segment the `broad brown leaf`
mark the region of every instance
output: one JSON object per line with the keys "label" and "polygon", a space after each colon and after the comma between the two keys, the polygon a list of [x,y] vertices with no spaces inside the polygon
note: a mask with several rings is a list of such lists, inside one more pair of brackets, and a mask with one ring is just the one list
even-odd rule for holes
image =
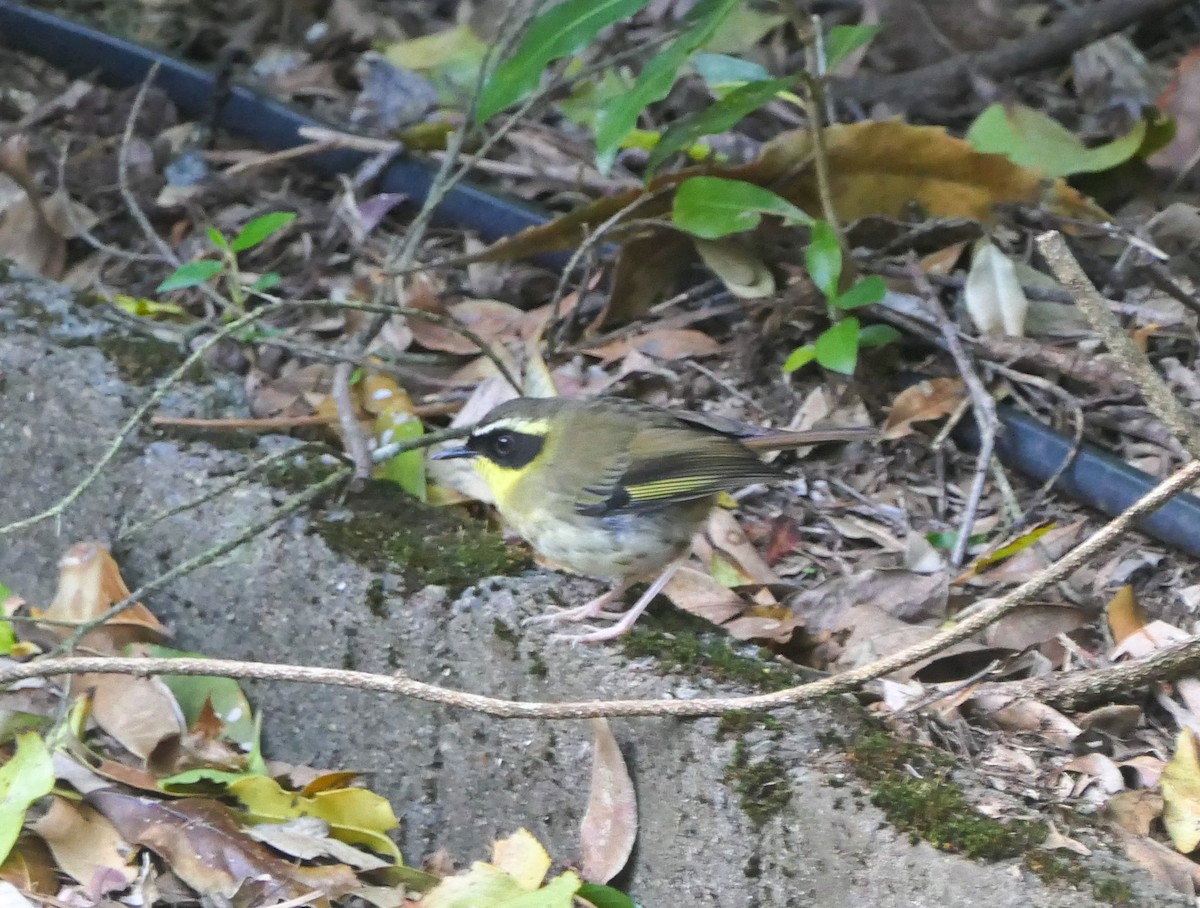
{"label": "broad brown leaf", "polygon": [[[59,562],[60,573],[57,591],[51,605],[37,616],[71,624],[82,624],[97,618],[114,604],[127,598],[130,591],[122,579],[119,568],[107,550],[98,543],[89,542],[73,545]],[[83,646],[106,653],[114,653],[133,642],[162,642],[168,635],[166,629],[143,604],[135,603],[103,626],[85,636]],[[57,640],[63,639],[71,633],[71,627],[38,625],[39,632]]]}
{"label": "broad brown leaf", "polygon": [[883,440],[894,440],[913,434],[913,423],[938,419],[953,413],[967,397],[965,385],[959,378],[940,377],[922,381],[901,391],[893,403],[881,435]]}
{"label": "broad brown leaf", "polygon": [[108,818],[126,840],[145,846],[165,860],[173,872],[201,895],[231,898],[246,879],[262,878],[268,881],[268,892],[263,895],[269,900],[294,898],[315,890],[334,897],[357,886],[356,874],[344,864],[302,869],[278,857],[243,833],[228,807],[211,799],[195,798],[167,801],[127,794],[109,788],[92,792],[86,799]]}
{"label": "broad brown leaf", "polygon": [[582,868],[581,874],[584,880],[593,883],[604,883],[616,876],[625,865],[636,841],[638,818],[636,796],[623,756],[606,720],[600,718],[591,720],[594,738],[593,770],[587,810],[581,824]]}

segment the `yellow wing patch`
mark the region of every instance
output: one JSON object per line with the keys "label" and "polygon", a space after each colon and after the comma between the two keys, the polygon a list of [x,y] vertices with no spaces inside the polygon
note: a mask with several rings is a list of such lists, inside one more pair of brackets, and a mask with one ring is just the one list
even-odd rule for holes
{"label": "yellow wing patch", "polygon": [[626,491],[632,501],[647,501],[667,498],[711,487],[712,477],[694,476],[688,477],[677,477],[629,486]]}

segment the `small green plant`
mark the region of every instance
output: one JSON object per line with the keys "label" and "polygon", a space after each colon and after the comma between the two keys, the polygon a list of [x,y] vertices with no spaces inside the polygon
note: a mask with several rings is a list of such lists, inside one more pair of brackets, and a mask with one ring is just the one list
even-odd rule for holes
{"label": "small green plant", "polygon": [[[669,159],[681,152],[693,159],[710,154],[705,137],[725,132],[749,115],[776,99],[805,108],[817,107],[792,92],[800,89],[813,103],[819,98],[823,76],[878,34],[879,26],[835,26],[824,36],[823,59],[811,61],[811,71],[772,78],[763,66],[714,50],[723,26],[751,13],[735,0],[699,0],[680,21],[678,33],[648,60],[634,81],[608,70],[596,84],[604,89],[573,94],[574,119],[594,128],[598,169],[607,174],[621,148],[636,146],[650,150],[645,176],[648,182]],[[789,373],[813,361],[834,372],[853,374],[861,348],[884,345],[899,336],[887,326],[865,326],[846,312],[881,300],[886,289],[880,277],[864,277],[842,292],[843,255],[837,232],[825,221],[818,221],[780,195],[753,183],[700,175],[678,183],[671,217],[676,227],[706,241],[756,228],[764,214],[780,218],[784,224],[811,227],[812,239],[805,258],[808,271],[825,298],[832,325],[813,342],[794,350],[783,367]],[[536,91],[549,64],[580,53],[603,29],[639,12],[649,0],[566,0],[536,17],[510,56],[501,63],[486,82],[475,110],[478,124]],[[661,134],[636,128],[645,109],[666,97],[682,71],[693,70],[703,78],[715,100],[703,110],[681,117]],[[768,29],[784,20],[767,17]],[[594,111],[580,101],[591,97]]]}
{"label": "small green plant", "polygon": [[806,270],[826,301],[829,316],[833,324],[812,343],[798,348],[791,353],[784,365],[785,372],[791,372],[813,361],[830,370],[849,375],[854,372],[860,349],[885,345],[900,336],[889,326],[862,326],[858,318],[845,316],[845,312],[881,301],[887,288],[879,276],[863,277],[845,291],[839,290],[843,268],[843,253],[836,233],[828,223],[815,219],[774,192],[750,183],[714,177],[698,176],[680,183],[675,196],[672,219],[675,226],[703,239],[713,239],[756,228],[764,214],[776,216],[786,224],[805,225],[811,228],[811,239],[805,254]]}
{"label": "small green plant", "polygon": [[843,252],[835,231],[824,221],[815,221],[812,226],[811,240],[805,254],[806,268],[815,285],[825,298],[832,325],[818,336],[814,342],[795,348],[783,365],[784,372],[792,372],[813,361],[832,371],[847,375],[854,374],[860,349],[881,346],[896,340],[900,335],[892,327],[882,325],[862,326],[858,318],[842,314],[859,307],[879,302],[886,292],[886,286],[881,277],[871,276],[859,279],[844,292],[839,290],[843,267]]}
{"label": "small green plant", "polygon": [[264,273],[248,284],[243,279],[239,269],[238,255],[257,246],[271,236],[290,225],[296,218],[295,212],[272,212],[253,219],[231,240],[215,228],[209,227],[206,234],[217,251],[218,257],[214,259],[202,259],[184,264],[158,285],[155,292],[162,293],[201,286],[218,277],[223,275],[226,295],[236,313],[244,313],[248,299],[255,294],[264,293],[277,285],[282,278],[275,272]]}
{"label": "small green plant", "polygon": [[[802,106],[802,100],[790,91],[799,81],[811,85],[815,77],[807,72],[773,79],[761,65],[714,51],[725,33],[754,33],[756,21],[768,30],[783,21],[783,16],[757,14],[740,0],[699,0],[680,20],[676,34],[651,55],[634,79],[615,69],[606,69],[594,82],[591,90],[576,90],[563,109],[569,116],[594,128],[598,168],[607,174],[620,149],[637,146],[653,150],[646,174],[648,179],[674,152],[687,151],[693,158],[703,148],[702,137],[723,132],[776,98]],[[606,28],[631,17],[647,6],[650,0],[566,0],[537,15],[511,53],[497,67],[485,83],[475,109],[475,121],[481,123],[537,91],[545,71],[553,62],[577,57]],[[666,97],[682,72],[698,71],[717,100],[699,112],[681,118],[663,133],[636,128],[645,109]],[[880,26],[833,26],[825,36],[822,72],[828,72],[878,33]],[[576,61],[572,60],[563,68],[569,72]]]}

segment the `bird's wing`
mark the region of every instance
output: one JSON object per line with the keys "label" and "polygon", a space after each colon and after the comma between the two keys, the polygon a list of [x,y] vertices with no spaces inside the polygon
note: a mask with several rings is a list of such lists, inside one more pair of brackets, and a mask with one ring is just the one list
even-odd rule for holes
{"label": "bird's wing", "polygon": [[633,439],[625,463],[618,465],[602,481],[587,488],[576,505],[576,512],[590,516],[653,510],[675,503],[707,497],[751,482],[777,480],[782,475],[736,441],[715,432],[677,424],[643,428]]}

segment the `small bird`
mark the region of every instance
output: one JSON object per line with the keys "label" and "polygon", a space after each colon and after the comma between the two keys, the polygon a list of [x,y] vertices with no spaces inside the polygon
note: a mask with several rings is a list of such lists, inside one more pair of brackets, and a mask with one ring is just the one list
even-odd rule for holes
{"label": "small bird", "polygon": [[[617,619],[613,625],[563,639],[588,643],[616,638],[629,629],[686,558],[694,532],[704,523],[719,493],[757,482],[781,480],[783,473],[760,460],[752,449],[769,450],[832,441],[862,440],[875,435],[871,428],[835,428],[788,432],[762,429],[717,416],[664,409],[628,399],[518,398],[496,406],[472,431],[464,446],[435,453],[434,459],[469,458],[492,493],[501,516],[540,554],[574,572],[615,581],[613,589],[582,606],[529,619],[548,622]],[[633,584],[652,580],[646,592],[624,614],[605,610]]]}

